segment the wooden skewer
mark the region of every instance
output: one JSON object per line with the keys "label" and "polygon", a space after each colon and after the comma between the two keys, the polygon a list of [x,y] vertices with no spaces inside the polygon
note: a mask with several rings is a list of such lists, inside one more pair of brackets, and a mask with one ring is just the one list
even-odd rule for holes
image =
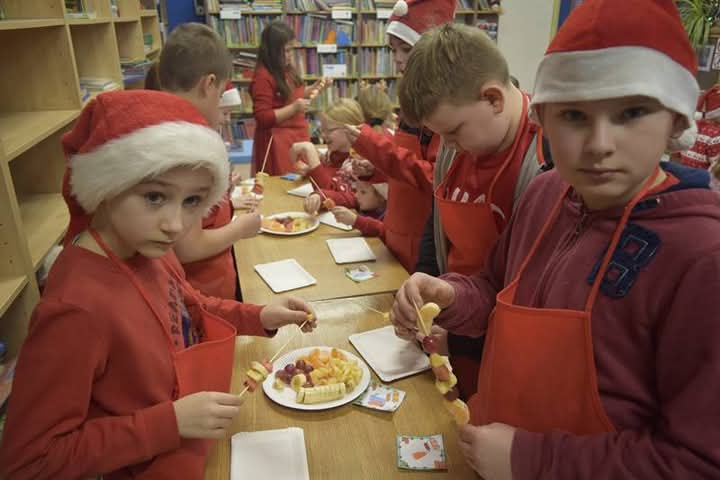
{"label": "wooden skewer", "polygon": [[311,177],[309,177],[314,186],[316,187],[319,194],[326,200],[329,198],[324,194],[319,186],[315,180]]}
{"label": "wooden skewer", "polygon": [[383,312],[366,305],[362,304],[358,302],[352,302],[368,310],[383,316],[384,316],[389,312]]}
{"label": "wooden skewer", "polygon": [[419,330],[426,336],[430,335],[430,333],[427,329],[425,325],[421,315],[420,310],[414,300],[413,301],[413,305],[417,314],[418,320]]}
{"label": "wooden skewer", "polygon": [[261,169],[259,173],[264,173],[264,171],[269,154],[273,141],[274,136],[271,136],[266,152],[263,163]]}
{"label": "wooden skewer", "polygon": [[[290,343],[294,339],[297,332],[294,332],[288,340],[280,347],[269,361],[269,363],[273,363],[279,355]],[[240,399],[250,388],[246,386],[240,393],[238,396]],[[300,326],[299,331],[302,331],[302,328],[307,324],[308,320],[305,320]]]}

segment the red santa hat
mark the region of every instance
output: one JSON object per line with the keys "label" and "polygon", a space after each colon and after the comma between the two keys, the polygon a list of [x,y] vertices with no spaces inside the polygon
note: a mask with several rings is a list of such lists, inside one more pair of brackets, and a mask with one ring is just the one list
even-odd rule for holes
{"label": "red santa hat", "polygon": [[[652,97],[669,109],[683,115],[687,123],[687,129],[679,139],[672,139],[669,149],[681,150],[693,145],[695,128],[694,115],[700,89],[695,78],[697,67],[696,56],[681,22],[674,0],[586,0],[571,13],[554,38],[538,68],[532,101],[532,107],[545,103],[588,101],[633,96]],[[532,108],[530,114],[537,120],[536,108]]]}
{"label": "red santa hat", "polygon": [[220,107],[231,107],[240,106],[242,102],[239,91],[230,80],[226,85],[223,93],[220,100]]}
{"label": "red santa hat", "polygon": [[63,136],[62,145],[68,161],[63,186],[63,194],[71,214],[71,221],[65,241],[70,241],[87,227],[92,215],[103,200],[112,198],[141,182],[180,166],[203,167],[209,169],[214,181],[208,196],[208,210],[220,201],[228,188],[229,176],[229,164],[225,145],[218,133],[210,128],[200,111],[188,101],[166,92],[143,90],[131,90],[103,93],[88,104],[83,110],[73,130]]}
{"label": "red santa hat", "polygon": [[432,28],[453,21],[456,5],[456,0],[398,0],[393,9],[393,13],[390,18],[386,33],[394,36],[412,46],[416,43],[424,32]]}

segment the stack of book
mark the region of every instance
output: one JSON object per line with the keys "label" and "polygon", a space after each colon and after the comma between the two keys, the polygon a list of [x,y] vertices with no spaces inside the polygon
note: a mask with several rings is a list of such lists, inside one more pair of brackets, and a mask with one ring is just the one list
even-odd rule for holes
{"label": "stack of book", "polygon": [[118,90],[120,87],[115,81],[109,78],[93,77],[80,77],[79,81],[80,83],[80,87],[87,89],[91,93],[98,93],[108,91]]}
{"label": "stack of book", "polygon": [[257,54],[249,52],[236,52],[233,62],[234,72],[234,78],[238,79],[241,78],[253,78],[257,62]]}
{"label": "stack of book", "polygon": [[121,68],[123,76],[123,80],[125,84],[138,82],[144,80],[147,72],[153,62],[146,59],[140,60],[133,60],[121,59]]}
{"label": "stack of book", "polygon": [[346,66],[346,76],[353,76],[357,70],[357,55],[343,50],[339,50],[333,54],[317,54],[316,49],[296,49],[293,53],[293,63],[302,77],[314,77],[323,75],[322,65],[332,64],[335,65],[341,64]]}
{"label": "stack of book", "polygon": [[65,17],[75,19],[85,19],[96,18],[96,14],[91,8],[89,4],[87,4],[85,0],[65,0]]}

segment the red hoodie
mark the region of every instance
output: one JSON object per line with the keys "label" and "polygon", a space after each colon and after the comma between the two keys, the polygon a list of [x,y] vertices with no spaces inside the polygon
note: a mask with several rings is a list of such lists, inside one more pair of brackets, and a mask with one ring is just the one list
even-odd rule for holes
{"label": "red hoodie", "polygon": [[[105,479],[146,478],[142,473],[155,456],[181,447],[185,441],[179,437],[173,405],[177,386],[172,351],[153,313],[126,275],[107,258],[73,245],[67,245],[51,270],[42,299],[35,309],[26,339],[19,356],[0,456],[0,470],[11,479],[44,479],[87,478],[103,473]],[[190,305],[197,299],[209,311],[229,321],[242,334],[268,336],[259,321],[260,306],[207,297],[192,292],[174,255],[171,251],[162,259],[153,260],[138,256],[126,261],[155,303],[157,311],[167,316],[166,328],[175,345],[174,352],[183,349],[185,341],[177,320],[183,316],[180,304]],[[206,458],[198,457],[194,471],[177,472],[178,478],[201,478]]]}
{"label": "red hoodie", "polygon": [[[635,235],[631,243],[657,248],[640,263],[626,266],[631,256],[617,250],[614,259],[629,270],[624,295],[610,280],[601,289],[592,313],[592,337],[600,399],[617,432],[600,435],[578,436],[561,431],[533,433],[518,427],[512,447],[513,479],[720,479],[720,303],[716,302],[720,284],[720,211],[718,194],[707,189],[707,173],[670,164],[663,164],[681,183],[658,194],[650,194],[634,211],[624,232],[633,225]],[[592,283],[587,281],[600,261],[623,209],[592,212],[581,228],[581,201],[570,194],[519,284],[514,303],[522,306],[583,310]],[[454,274],[442,276],[456,288],[455,302],[438,317],[438,323],[452,332],[473,337],[485,333],[496,294],[513,279],[551,211],[549,206],[565,185],[555,171],[537,176],[526,192],[509,225],[491,253],[484,271],[470,277]]]}

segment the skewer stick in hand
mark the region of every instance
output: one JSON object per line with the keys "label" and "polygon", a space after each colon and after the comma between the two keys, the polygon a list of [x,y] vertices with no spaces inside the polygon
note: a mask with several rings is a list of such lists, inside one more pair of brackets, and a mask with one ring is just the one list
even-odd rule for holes
{"label": "skewer stick in hand", "polygon": [[322,190],[317,183],[312,177],[309,177],[311,181],[316,188],[318,193],[326,200],[328,200],[328,198],[322,191]]}
{"label": "skewer stick in hand", "polygon": [[430,334],[423,320],[420,310],[414,300],[413,301],[413,305],[415,309],[417,316],[419,329],[422,334],[426,336],[429,336]]}
{"label": "skewer stick in hand", "polygon": [[271,136],[262,165],[261,169],[259,173],[264,173],[264,172],[269,154],[273,141],[274,136]]}
{"label": "skewer stick in hand", "polygon": [[[297,332],[294,332],[291,336],[276,352],[269,361],[269,363],[273,363],[277,358],[280,354],[290,343],[294,339]],[[245,393],[250,389],[247,385],[240,393],[237,398],[243,397]],[[299,328],[302,332],[302,328],[306,325],[309,319],[303,322]]]}

